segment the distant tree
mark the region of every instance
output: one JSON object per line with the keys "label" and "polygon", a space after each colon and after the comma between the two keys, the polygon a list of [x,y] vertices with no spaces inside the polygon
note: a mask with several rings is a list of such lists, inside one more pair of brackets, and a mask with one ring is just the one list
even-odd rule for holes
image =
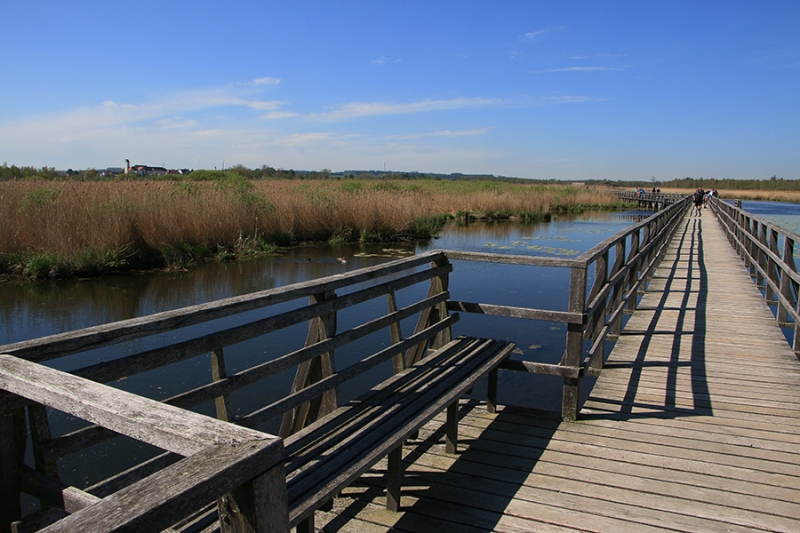
{"label": "distant tree", "polygon": [[262,165],[261,168],[254,171],[254,177],[257,179],[271,178],[275,176],[276,169],[267,165]]}
{"label": "distant tree", "polygon": [[236,164],[228,169],[228,171],[238,174],[246,178],[251,179],[255,178],[254,171],[240,164]]}

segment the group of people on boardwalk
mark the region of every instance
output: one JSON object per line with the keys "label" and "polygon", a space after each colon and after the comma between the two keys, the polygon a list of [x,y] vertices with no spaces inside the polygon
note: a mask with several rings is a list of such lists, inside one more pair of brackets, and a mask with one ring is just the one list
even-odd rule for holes
{"label": "group of people on boardwalk", "polygon": [[708,191],[704,191],[702,187],[699,187],[693,195],[693,202],[695,207],[696,215],[701,216],[702,214],[701,209],[707,207],[708,200],[712,197],[719,197],[717,190],[715,189]]}

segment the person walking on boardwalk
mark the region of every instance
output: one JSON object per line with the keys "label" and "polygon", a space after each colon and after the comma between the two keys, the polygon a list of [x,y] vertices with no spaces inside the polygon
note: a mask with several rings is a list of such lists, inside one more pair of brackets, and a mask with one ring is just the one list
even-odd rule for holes
{"label": "person walking on boardwalk", "polygon": [[694,193],[693,198],[693,202],[695,207],[696,215],[701,217],[702,213],[701,210],[703,206],[705,196],[702,188],[698,188],[696,192]]}

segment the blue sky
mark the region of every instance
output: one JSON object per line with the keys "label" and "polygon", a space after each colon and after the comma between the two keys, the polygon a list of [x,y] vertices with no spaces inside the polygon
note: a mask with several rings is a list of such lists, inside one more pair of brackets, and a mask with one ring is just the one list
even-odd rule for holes
{"label": "blue sky", "polygon": [[177,168],[212,168],[237,164],[309,170],[383,169],[401,171],[482,173],[530,178],[582,179],[767,178],[800,179],[800,3],[796,1],[671,1],[605,2],[483,1],[189,2],[173,1],[55,2],[4,0],[0,5],[3,28],[0,34],[0,163],[67,168],[122,166],[124,161]]}

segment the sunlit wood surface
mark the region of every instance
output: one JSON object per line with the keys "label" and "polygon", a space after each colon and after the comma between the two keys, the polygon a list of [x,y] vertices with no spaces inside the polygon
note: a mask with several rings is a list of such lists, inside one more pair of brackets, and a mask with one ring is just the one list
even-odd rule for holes
{"label": "sunlit wood surface", "polygon": [[457,457],[444,454],[442,417],[427,426],[405,451],[407,467],[400,514],[385,511],[382,464],[336,500],[333,511],[318,513],[317,526],[327,531],[387,532],[576,531],[608,532],[705,531],[711,532],[800,531],[800,366],[763,300],[709,209],[701,217],[687,216],[669,252],[609,357],[608,365],[592,390],[577,423],[567,423],[509,407],[492,416],[477,404],[462,402],[461,440]]}

